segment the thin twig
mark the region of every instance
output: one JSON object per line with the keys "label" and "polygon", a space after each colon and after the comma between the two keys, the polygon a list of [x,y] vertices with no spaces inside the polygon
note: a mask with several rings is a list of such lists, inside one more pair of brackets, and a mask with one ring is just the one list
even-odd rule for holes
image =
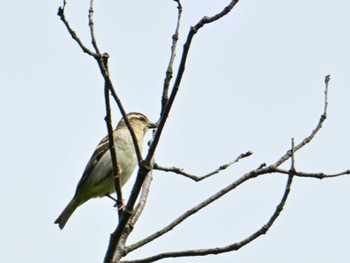
{"label": "thin twig", "polygon": [[162,98],[161,103],[162,101],[161,117],[168,101],[168,94],[170,82],[173,76],[173,66],[176,54],[176,50],[179,37],[179,33],[181,17],[182,13],[182,6],[180,2],[180,0],[175,0],[173,1],[177,2],[178,14],[176,27],[174,35],[172,36],[172,40],[171,53],[169,62],[168,67],[166,71],[166,76],[164,80],[163,91]]}
{"label": "thin twig", "polygon": [[109,143],[109,149],[111,157],[112,163],[112,175],[114,180],[115,190],[117,198],[116,205],[118,208],[118,213],[120,218],[122,211],[120,208],[124,207],[123,206],[123,199],[121,185],[121,171],[118,165],[117,154],[116,156],[114,137],[114,136],[111,113],[109,89],[109,88],[106,82],[105,85],[104,97],[105,96],[106,115],[105,119],[107,127]]}
{"label": "thin twig", "polygon": [[142,156],[138,142],[137,138],[133,129],[126,115],[128,115],[127,114],[121,101],[118,95],[115,90],[113,83],[110,77],[110,74],[108,68],[108,61],[109,55],[108,53],[104,53],[101,59],[96,59],[103,77],[108,86],[112,96],[114,99],[124,120],[127,127],[129,131],[134,145],[135,151],[138,161],[139,165],[142,161]]}
{"label": "thin twig", "polygon": [[93,0],[90,0],[90,5],[88,17],[89,21],[90,34],[91,38],[91,42],[95,50],[96,54],[100,54],[100,53],[96,40],[94,30],[94,26],[93,15],[94,11],[93,4]]}
{"label": "thin twig", "polygon": [[[295,152],[299,150],[311,141],[317,133],[318,133],[327,117],[328,103],[328,89],[330,77],[328,74],[325,78],[324,105],[324,109],[322,114],[316,127],[311,133],[310,135],[297,145],[295,146],[294,150]],[[291,157],[291,152],[290,150],[280,158],[280,159],[273,165],[277,167],[279,166],[286,161]]]}
{"label": "thin twig", "polygon": [[156,163],[155,164],[153,168],[156,170],[159,170],[167,172],[171,172],[182,175],[197,182],[201,181],[226,169],[232,165],[238,162],[242,159],[247,157],[253,154],[253,152],[252,151],[248,151],[245,153],[243,153],[239,155],[236,159],[219,167],[215,170],[203,176],[198,176],[187,173],[184,169],[176,167],[163,167]]}
{"label": "thin twig", "polygon": [[[299,171],[296,171],[296,170],[293,172],[294,176],[302,177],[306,178],[310,178],[323,179],[333,178],[345,175],[350,175],[350,169],[341,172],[333,174],[326,174],[322,172],[318,173],[311,173]],[[271,166],[271,171],[277,173],[285,174],[289,174],[290,172],[290,170],[283,169]]]}
{"label": "thin twig", "polygon": [[294,149],[295,147],[294,142],[294,138],[292,138],[291,141],[291,166],[290,171],[293,173],[295,170],[295,158],[294,153],[295,153]]}
{"label": "thin twig", "polygon": [[60,18],[62,22],[63,22],[72,38],[74,39],[83,51],[84,52],[93,57],[96,58],[98,55],[86,47],[82,42],[76,33],[70,26],[68,22],[65,17],[65,13],[64,13],[66,5],[66,1],[64,0],[63,2],[63,6],[58,8],[58,12],[57,14]]}
{"label": "thin twig", "polygon": [[119,97],[116,92],[112,82],[109,76],[105,78],[107,82],[110,83],[110,88],[111,94],[115,101],[122,115],[126,125],[129,131],[132,138],[135,149],[135,151],[139,165],[142,161],[142,156],[140,148],[137,142],[137,139],[134,131],[129,121],[126,116],[127,114],[125,110]]}

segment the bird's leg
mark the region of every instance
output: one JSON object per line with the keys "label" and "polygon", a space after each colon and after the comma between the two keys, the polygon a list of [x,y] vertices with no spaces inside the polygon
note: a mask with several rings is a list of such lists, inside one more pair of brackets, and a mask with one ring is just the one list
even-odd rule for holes
{"label": "bird's leg", "polygon": [[117,207],[118,210],[123,210],[125,207],[124,200],[121,201],[121,202],[109,194],[106,194],[105,196],[113,200],[115,203],[114,207]]}
{"label": "bird's leg", "polygon": [[116,202],[117,202],[117,199],[116,199],[112,196],[110,194],[106,194],[105,196],[111,199]]}

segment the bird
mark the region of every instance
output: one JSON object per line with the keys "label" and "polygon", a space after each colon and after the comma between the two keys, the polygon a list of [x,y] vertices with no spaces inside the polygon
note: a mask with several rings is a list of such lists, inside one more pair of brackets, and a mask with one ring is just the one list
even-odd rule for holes
{"label": "bird", "polygon": [[[115,192],[115,188],[114,179],[112,175],[113,171],[112,161],[109,148],[109,140],[107,135],[100,142],[96,148],[86,166],[80,181],[78,182],[74,196],[59,216],[54,223],[58,225],[60,229],[63,229],[68,220],[76,209],[85,202],[92,198],[107,196]],[[138,162],[133,141],[129,130],[123,117],[117,125],[116,129],[113,131],[113,135],[115,144],[115,149],[117,157],[118,168],[120,172],[120,182],[122,187],[126,183],[131,176]],[[126,116],[135,134],[140,151],[142,151],[142,146],[144,137],[148,130],[158,127],[157,125],[149,121],[147,117],[144,114],[136,112],[129,112]]]}

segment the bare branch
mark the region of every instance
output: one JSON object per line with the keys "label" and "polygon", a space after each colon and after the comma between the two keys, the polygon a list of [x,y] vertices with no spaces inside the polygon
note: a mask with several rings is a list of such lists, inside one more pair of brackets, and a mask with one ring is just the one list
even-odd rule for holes
{"label": "bare branch", "polygon": [[173,0],[178,3],[177,4],[178,12],[177,23],[174,35],[172,36],[172,40],[171,53],[169,62],[168,67],[166,71],[166,76],[164,80],[163,90],[162,99],[162,104],[161,117],[163,113],[163,111],[168,101],[168,93],[170,82],[173,76],[173,66],[176,54],[177,42],[178,42],[180,25],[181,18],[182,12],[182,6],[180,2],[180,0]]}
{"label": "bare branch", "polygon": [[90,0],[89,17],[89,24],[91,37],[91,41],[97,53],[93,52],[85,46],[77,35],[75,31],[71,28],[68,22],[65,17],[64,11],[66,6],[66,0],[63,1],[63,6],[59,7],[57,15],[58,15],[66,27],[71,36],[78,44],[84,52],[95,58],[99,66],[102,75],[105,81],[105,86],[108,86],[114,99],[115,99],[117,105],[122,115],[129,130],[134,144],[137,157],[140,164],[142,160],[141,152],[137,143],[137,139],[133,130],[126,116],[126,112],[114,88],[114,86],[110,78],[110,75],[108,70],[107,59],[110,56],[105,52],[102,56],[98,48],[94,32],[93,13],[93,0]]}
{"label": "bare branch", "polygon": [[93,0],[90,0],[90,5],[88,17],[89,21],[90,34],[91,38],[91,42],[94,48],[96,53],[99,54],[100,54],[99,48],[98,48],[95,36],[94,29],[93,12],[94,14],[93,4]]}
{"label": "bare branch", "polygon": [[206,24],[213,22],[229,13],[239,0],[232,0],[224,9],[223,11],[212,17],[204,17],[196,26],[191,28],[184,46],[182,57],[180,63],[179,70],[172,91],[161,118],[152,143],[145,160],[140,163],[140,167],[137,176],[137,178],[122,216],[116,229],[111,236],[108,250],[104,262],[106,263],[113,262],[113,246],[117,245],[125,227],[131,215],[138,196],[141,190],[142,185],[145,178],[148,173],[152,169],[151,160],[152,160],[160,138],[161,134],[180,85],[184,70],[191,42],[194,36],[198,31],[202,27]]}
{"label": "bare branch", "polygon": [[[139,165],[142,161],[142,156],[140,148],[137,142],[137,139],[134,131],[127,117],[126,116],[127,114],[119,97],[116,92],[113,84],[111,79],[110,78],[109,74],[108,69],[103,63],[99,62],[98,63],[100,67],[101,71],[103,71],[104,78],[107,83],[112,96],[114,99],[120,111],[123,118],[132,138],[135,149],[135,151],[138,161]],[[102,55],[105,56],[106,52]]]}
{"label": "bare branch", "polygon": [[[117,155],[116,155],[114,139],[113,127],[112,122],[109,92],[109,88],[106,82],[105,84],[105,88],[104,95],[105,97],[106,115],[105,119],[107,127],[109,143],[109,151],[111,156],[112,164],[112,175],[114,180],[115,190],[117,198],[116,205],[118,208],[118,212],[120,218],[122,211],[120,208],[124,207],[123,206],[123,199],[121,185],[121,171],[118,165]],[[107,66],[107,62],[105,62],[106,64]]]}
{"label": "bare branch", "polygon": [[[108,68],[105,64],[98,61],[101,71],[112,95],[114,98],[122,114],[126,124],[132,137],[135,149],[136,154],[139,162],[140,168],[138,172],[138,177],[140,176],[144,179],[152,167],[148,167],[142,164],[142,158],[140,149],[137,140],[136,136],[133,129],[130,124],[126,116],[126,113],[120,100],[113,86],[113,84],[109,76]],[[122,238],[125,234],[124,230],[129,218],[132,215],[133,207],[126,205],[119,217],[119,223],[116,230],[111,234],[108,248],[105,257],[104,262],[114,262],[113,258],[119,257],[119,250],[118,246],[124,239]],[[129,198],[128,204],[130,203],[130,199],[133,195],[133,192],[140,189],[142,185],[143,181],[137,179],[132,190],[131,195]],[[123,232],[115,232],[122,223],[123,227]],[[135,200],[133,204],[137,201]]]}
{"label": "bare branch", "polygon": [[[308,178],[325,179],[337,177],[350,174],[350,168],[349,170],[345,170],[345,171],[333,174],[326,174],[322,172],[316,173],[311,173],[299,171],[293,171],[293,175],[295,176]],[[288,174],[292,171],[274,167],[271,170],[274,172],[284,174]]]}
{"label": "bare branch", "polygon": [[294,173],[295,169],[295,159],[294,152],[295,154],[294,147],[295,147],[294,142],[294,138],[292,138],[291,141],[291,165],[290,172],[289,174],[292,175],[291,173]]}
{"label": "bare branch", "polygon": [[[324,110],[315,129],[311,132],[311,134],[307,137],[300,143],[296,146],[295,145],[294,151],[296,152],[310,142],[319,131],[322,127],[323,124],[326,119],[327,115],[328,103],[328,87],[330,79],[330,75],[325,76],[325,88],[324,95],[325,93],[324,100]],[[278,167],[279,166],[291,157],[291,151],[287,151],[287,153],[280,158],[274,165],[274,166]]]}
{"label": "bare branch", "polygon": [[146,177],[142,187],[141,198],[140,196],[140,201],[136,207],[135,206],[135,211],[132,216],[130,220],[130,225],[134,226],[137,221],[139,218],[146,204],[152,179],[152,172],[150,172]]}
{"label": "bare branch", "polygon": [[[110,102],[110,93],[111,88],[110,83],[111,82],[105,81],[105,87],[104,92],[105,100],[106,114],[105,119],[107,128],[109,143],[109,151],[111,156],[112,164],[112,174],[117,198],[116,205],[115,205],[118,209],[118,214],[120,218],[122,213],[122,208],[124,207],[122,191],[121,184],[121,171],[119,166],[115,149],[114,136],[114,131],[112,121],[111,109]],[[93,17],[94,9],[94,1],[90,0],[90,4],[88,17],[90,30],[91,42],[95,50],[96,54],[99,54],[95,58],[100,66],[101,70],[105,70],[106,73],[109,73],[108,64],[109,55],[105,52],[101,57],[95,36],[94,27]],[[105,74],[103,76],[109,76],[109,74]]]}
{"label": "bare branch", "polygon": [[[118,241],[115,237],[115,232],[111,235],[109,245],[104,261],[107,262],[119,262],[120,259],[128,253],[125,249],[125,243],[128,237],[134,228],[134,226],[139,218],[146,204],[152,179],[152,172],[148,172],[145,177],[142,187],[142,191],[140,200],[133,212],[126,207],[123,211],[122,215],[124,217],[120,218],[120,221],[124,220],[125,218],[125,214],[131,217],[127,223]],[[139,182],[136,179],[135,186]],[[154,161],[152,158],[152,165]]]}
{"label": "bare branch", "polygon": [[240,185],[244,182],[263,174],[270,173],[269,167],[262,169],[256,169],[247,173],[235,181],[219,191],[213,195],[209,197],[184,213],[172,222],[165,227],[151,235],[140,241],[126,248],[127,253],[138,248],[150,242],[172,230],[182,222],[210,204],[220,198]]}
{"label": "bare branch", "polygon": [[118,261],[128,253],[125,250],[125,243],[128,237],[133,230],[136,223],[144,208],[146,204],[152,179],[152,175],[150,172],[146,177],[144,183],[142,187],[142,191],[140,201],[136,207],[135,206],[135,211],[132,216],[125,228],[122,235],[115,252],[114,257],[114,261],[116,262],[120,262]]}
{"label": "bare branch", "polygon": [[142,190],[140,200],[136,207],[135,208],[133,213],[124,230],[121,238],[119,242],[117,250],[114,256],[116,260],[114,261],[118,261],[122,258],[121,257],[126,255],[127,253],[125,249],[125,243],[128,237],[134,228],[134,227],[140,216],[146,204],[152,179],[152,172],[149,172],[146,177],[144,181],[142,186]]}
{"label": "bare branch", "polygon": [[[283,196],[280,202],[277,206],[273,214],[270,218],[268,222],[264,225],[257,231],[245,239],[240,242],[234,243],[230,245],[222,247],[211,248],[205,249],[197,249],[181,251],[161,253],[144,259],[137,260],[121,261],[124,263],[141,263],[154,262],[164,258],[175,257],[202,256],[213,254],[227,253],[228,252],[237,250],[244,246],[248,244],[260,236],[267,233],[267,232],[271,227],[282,211],[289,195],[294,174],[295,167],[294,148],[294,139],[292,139],[291,158],[291,168],[288,174],[288,179]],[[144,245],[145,239],[125,249],[129,252],[138,247],[137,245]],[[146,241],[152,241],[153,239]]]}
{"label": "bare branch", "polygon": [[211,17],[204,16],[195,26],[191,27],[187,37],[187,39],[184,45],[179,67],[176,79],[171,93],[168,101],[164,109],[156,132],[154,138],[153,142],[150,147],[147,157],[145,158],[145,162],[149,163],[153,156],[156,149],[163,129],[165,125],[166,120],[168,116],[174,101],[180,86],[182,78],[184,73],[188,55],[193,37],[198,31],[201,28],[205,25],[216,21],[229,13],[238,2],[238,0],[232,0],[222,11],[215,15]]}
{"label": "bare branch", "polygon": [[242,159],[247,157],[253,154],[253,152],[252,151],[248,151],[245,153],[243,153],[239,155],[236,159],[226,164],[222,165],[215,170],[203,176],[198,176],[187,173],[184,169],[175,167],[165,167],[161,166],[156,163],[155,164],[153,168],[157,170],[168,172],[171,172],[182,175],[197,182],[201,181],[226,169],[232,165],[238,162]]}
{"label": "bare branch", "polygon": [[97,57],[95,57],[105,81],[105,86],[107,85],[114,98],[127,126],[132,138],[134,144],[135,150],[139,164],[142,160],[141,152],[138,145],[136,136],[126,116],[126,112],[115,90],[111,78],[110,80],[110,75],[108,67],[108,60],[109,56],[106,52],[101,57],[100,53],[95,36],[94,28],[93,15],[94,11],[93,6],[93,0],[90,0],[89,16],[89,25],[91,38],[91,42],[96,51]]}
{"label": "bare branch", "polygon": [[67,20],[66,20],[64,11],[66,6],[66,1],[64,0],[63,2],[63,6],[61,7],[59,7],[57,15],[59,16],[62,22],[63,22],[72,38],[74,39],[83,51],[84,52],[93,57],[95,58],[99,57],[97,56],[99,55],[93,52],[84,45],[76,33],[70,26]]}
{"label": "bare branch", "polygon": [[[170,231],[186,219],[216,200],[220,198],[227,193],[231,191],[246,181],[256,177],[260,175],[265,174],[273,173],[277,171],[277,164],[279,165],[284,162],[283,158],[284,156],[287,160],[292,156],[292,167],[294,167],[294,155],[296,148],[294,145],[294,140],[292,140],[292,149],[287,152],[287,154],[280,158],[283,162],[268,166],[265,164],[258,166],[260,167],[247,173],[237,180],[202,202],[189,210],[176,219],[167,226],[153,234],[138,242],[126,248],[126,251],[129,252],[138,248],[152,241]],[[314,136],[320,128],[318,128],[317,131],[312,133],[313,136],[309,136],[302,141],[312,140]],[[328,87],[328,81],[326,81],[326,86],[325,99],[327,103]],[[287,173],[291,178],[294,174],[294,172],[290,169]],[[317,127],[322,126],[323,118],[321,118],[320,122]],[[324,108],[325,111],[322,116],[326,116],[327,107]],[[299,146],[302,144],[298,144],[296,147],[303,148]]]}
{"label": "bare branch", "polygon": [[261,228],[245,239],[239,242],[234,243],[227,246],[213,248],[203,249],[198,249],[181,251],[160,253],[160,254],[152,256],[147,258],[137,260],[133,260],[121,261],[124,263],[143,263],[154,262],[164,258],[177,257],[199,256],[203,256],[208,255],[226,253],[226,252],[235,251],[248,244],[260,236],[267,233],[267,232],[271,227],[282,211],[289,195],[293,179],[291,174],[288,178],[284,193],[282,198],[280,202],[277,206],[274,212],[266,224],[264,224]]}

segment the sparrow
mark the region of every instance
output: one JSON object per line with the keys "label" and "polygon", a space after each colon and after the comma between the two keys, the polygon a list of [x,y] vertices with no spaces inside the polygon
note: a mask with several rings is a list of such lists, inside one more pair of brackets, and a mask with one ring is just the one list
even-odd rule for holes
{"label": "sparrow", "polygon": [[[58,225],[60,229],[63,229],[68,220],[76,209],[85,202],[92,198],[107,196],[115,192],[115,185],[114,183],[112,162],[109,147],[109,140],[107,135],[99,143],[87,164],[80,180],[77,185],[75,193],[72,199],[59,216],[54,223]],[[124,119],[122,117],[113,133],[117,158],[118,168],[120,171],[120,181],[122,186],[126,183],[132,174],[138,162],[133,141],[129,130]],[[135,112],[130,112],[126,116],[135,134],[140,151],[142,151],[142,146],[145,134],[147,133],[148,129],[152,129],[157,127],[155,123],[150,122],[144,114]]]}

